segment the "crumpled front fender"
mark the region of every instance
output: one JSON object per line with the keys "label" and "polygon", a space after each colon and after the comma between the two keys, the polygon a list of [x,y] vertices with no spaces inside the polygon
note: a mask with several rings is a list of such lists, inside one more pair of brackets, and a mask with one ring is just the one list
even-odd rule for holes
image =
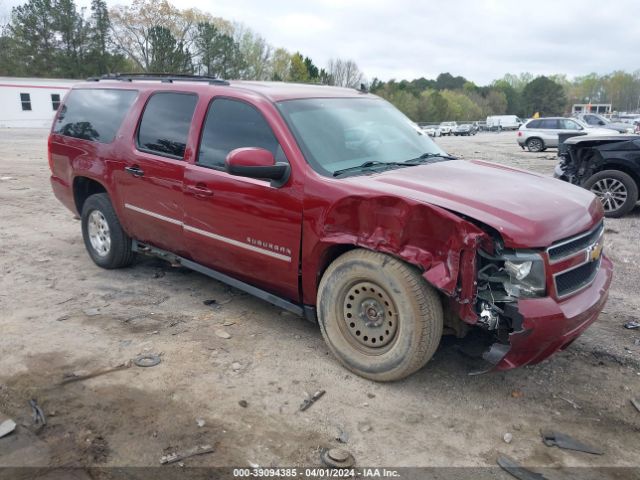
{"label": "crumpled front fender", "polygon": [[[477,316],[472,308],[475,296],[476,249],[482,244],[484,249],[492,249],[488,235],[476,225],[443,208],[393,196],[370,196],[354,195],[343,198],[328,209],[321,220],[313,223],[315,227],[312,231],[303,233],[303,258],[318,260],[303,263],[303,290],[307,301],[315,298],[319,277],[313,272],[322,272],[326,266],[321,263],[327,252],[335,245],[352,245],[392,255],[418,267],[423,271],[423,278],[452,299],[452,305],[458,307],[458,313],[466,322],[475,323]],[[314,283],[309,282],[308,278],[314,278]]]}

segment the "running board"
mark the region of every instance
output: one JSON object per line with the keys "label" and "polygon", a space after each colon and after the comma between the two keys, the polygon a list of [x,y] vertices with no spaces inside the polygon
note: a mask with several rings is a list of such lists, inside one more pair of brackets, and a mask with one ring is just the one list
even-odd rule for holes
{"label": "running board", "polygon": [[297,304],[249,284],[195,262],[163,250],[132,240],[132,251],[161,258],[171,263],[180,265],[200,273],[259,298],[290,312],[303,317],[309,321],[316,322],[316,315],[315,308],[311,306]]}

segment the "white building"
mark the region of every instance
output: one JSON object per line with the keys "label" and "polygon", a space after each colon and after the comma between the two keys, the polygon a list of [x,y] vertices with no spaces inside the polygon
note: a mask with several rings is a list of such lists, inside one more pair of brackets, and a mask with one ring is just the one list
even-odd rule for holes
{"label": "white building", "polygon": [[34,78],[0,77],[0,127],[22,128],[27,127],[50,127],[55,113],[60,103],[73,84],[81,82],[80,80]]}

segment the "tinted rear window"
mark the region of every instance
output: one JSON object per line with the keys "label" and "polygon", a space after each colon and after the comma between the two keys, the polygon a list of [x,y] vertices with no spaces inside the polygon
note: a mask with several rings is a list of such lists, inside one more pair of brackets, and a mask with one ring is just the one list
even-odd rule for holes
{"label": "tinted rear window", "polygon": [[197,101],[197,95],[184,93],[167,93],[161,92],[151,96],[145,108],[138,133],[138,144],[140,149],[164,156],[182,159],[184,155],[191,122]]}
{"label": "tinted rear window", "polygon": [[126,114],[137,96],[137,91],[131,90],[87,89],[77,89],[70,92],[64,104],[61,108],[54,124],[53,132],[67,136],[104,143],[109,143],[113,140]]}
{"label": "tinted rear window", "polygon": [[538,128],[549,129],[558,129],[558,121],[555,119],[546,119],[541,121],[541,126]]}

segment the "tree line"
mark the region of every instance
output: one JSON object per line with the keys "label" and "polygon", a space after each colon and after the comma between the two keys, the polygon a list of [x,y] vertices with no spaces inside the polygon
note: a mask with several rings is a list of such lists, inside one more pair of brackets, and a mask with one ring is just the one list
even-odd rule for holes
{"label": "tree line", "polygon": [[411,118],[419,122],[437,122],[443,120],[478,120],[490,115],[513,114],[526,119],[538,112],[542,117],[569,114],[572,105],[578,103],[611,103],[613,111],[630,112],[640,108],[640,69],[632,74],[620,71],[605,75],[591,74],[570,80],[565,75],[541,76],[535,77],[528,72],[518,75],[508,74],[486,86],[479,86],[463,77],[442,73],[434,80],[422,78],[409,80],[383,82],[373,78],[371,85],[372,91],[390,101]]}
{"label": "tree line", "polygon": [[133,72],[199,74],[231,79],[268,80],[325,84],[357,88],[363,83],[368,83],[371,91],[387,99],[415,121],[434,122],[445,120],[478,120],[489,115],[510,114],[528,117],[537,112],[543,115],[559,115],[569,112],[573,103],[612,103],[615,111],[632,111],[640,108],[640,70],[633,73],[617,71],[607,75],[590,74],[570,80],[564,75],[534,77],[531,73],[507,74],[486,86],[479,86],[461,76],[442,73],[435,79],[394,80],[382,81],[376,78],[368,82],[354,61],[336,58],[319,68],[309,56],[272,46],[260,35],[240,23],[233,23],[194,8],[181,10],[166,0],[135,0],[128,6],[118,5],[110,9],[104,0],[92,0],[89,8],[78,8],[73,0],[30,0],[14,8],[6,24],[0,26],[0,75],[72,78],[83,78],[117,72]]}
{"label": "tree line", "polygon": [[365,79],[354,61],[337,58],[330,60],[326,68],[319,68],[308,56],[270,45],[263,37],[241,24],[228,21],[197,9],[179,9],[167,0],[134,0],[130,6],[117,5],[109,10],[105,0],[92,0],[90,9],[78,8],[73,0],[29,0],[22,5],[13,8],[9,20],[0,30],[0,75],[72,78],[82,78],[116,72],[134,72],[196,74],[213,76],[221,78],[319,83],[357,88]]}

